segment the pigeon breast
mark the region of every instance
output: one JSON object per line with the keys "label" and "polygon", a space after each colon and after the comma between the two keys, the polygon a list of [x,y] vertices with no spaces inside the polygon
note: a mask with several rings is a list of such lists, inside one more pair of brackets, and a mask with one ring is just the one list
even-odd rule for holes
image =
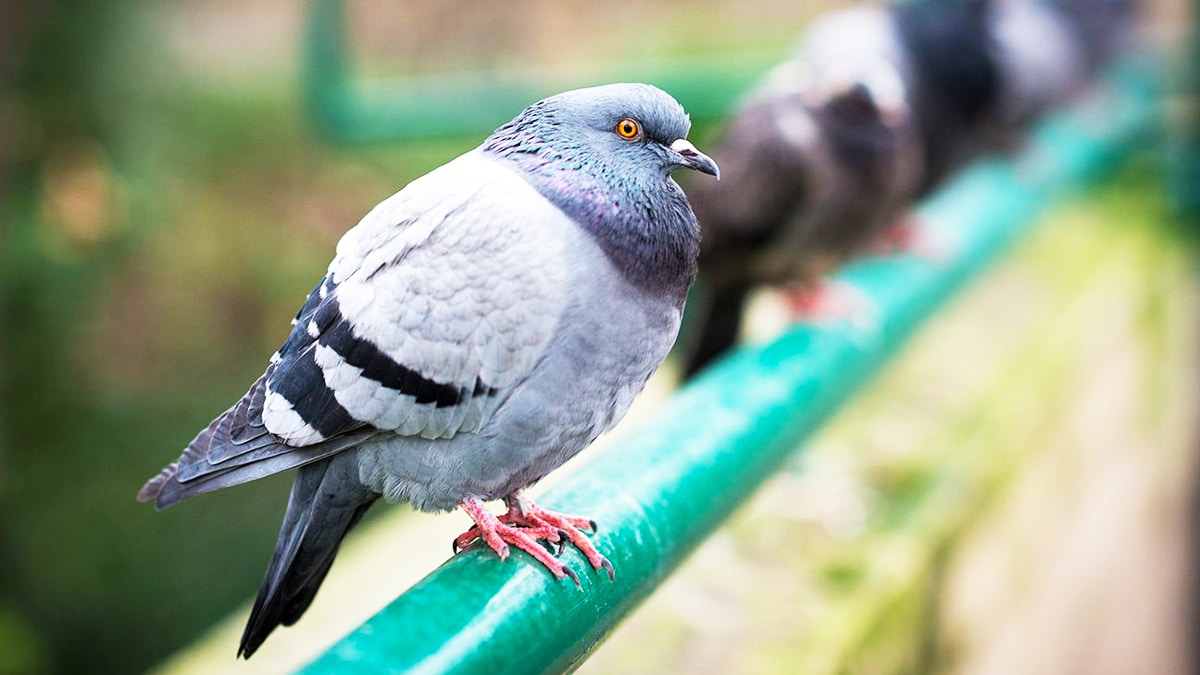
{"label": "pigeon breast", "polygon": [[[528,349],[533,361],[516,386],[496,393],[496,404],[476,433],[464,433],[434,441],[393,434],[376,435],[356,448],[362,482],[391,501],[407,501],[422,510],[448,510],[466,496],[490,499],[502,497],[543,477],[613,426],[622,417],[674,343],[682,311],[682,298],[644,288],[617,266],[600,241],[536,191],[507,164],[495,161],[490,170],[509,172],[511,177],[494,183],[510,199],[517,197],[541,215],[524,219],[527,239],[546,246],[513,250],[524,257],[522,267],[542,269],[559,281],[551,286],[559,293],[551,333],[543,346]],[[544,320],[541,316],[529,314],[528,321]],[[514,313],[504,320],[517,320]]]}

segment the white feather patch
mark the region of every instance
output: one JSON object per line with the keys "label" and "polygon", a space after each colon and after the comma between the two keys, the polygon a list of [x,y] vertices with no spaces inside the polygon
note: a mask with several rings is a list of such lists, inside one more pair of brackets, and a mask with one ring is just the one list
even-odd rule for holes
{"label": "white feather patch", "polygon": [[[314,353],[315,361],[324,373],[326,383],[334,392],[335,400],[356,419],[364,421],[381,429],[396,430],[405,435],[418,435],[428,438],[450,438],[460,431],[474,431],[478,428],[461,425],[466,417],[465,412],[458,414],[458,408],[472,407],[471,399],[465,399],[457,405],[438,408],[432,403],[418,404],[413,396],[402,394],[362,375],[362,370],[345,362],[343,358],[330,347],[318,345]],[[453,424],[456,419],[460,424]]]}
{"label": "white feather patch", "polygon": [[284,439],[289,445],[300,446],[311,445],[322,441],[326,438],[303,420],[299,414],[295,412],[291,403],[281,395],[271,391],[268,386],[265,398],[262,416],[264,425],[271,433]]}

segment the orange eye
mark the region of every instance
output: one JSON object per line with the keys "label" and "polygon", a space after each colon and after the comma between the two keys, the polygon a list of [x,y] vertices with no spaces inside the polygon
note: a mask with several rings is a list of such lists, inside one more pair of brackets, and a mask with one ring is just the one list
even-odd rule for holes
{"label": "orange eye", "polygon": [[634,119],[624,118],[616,126],[616,133],[621,137],[628,140],[634,139],[640,136],[641,132],[640,125]]}

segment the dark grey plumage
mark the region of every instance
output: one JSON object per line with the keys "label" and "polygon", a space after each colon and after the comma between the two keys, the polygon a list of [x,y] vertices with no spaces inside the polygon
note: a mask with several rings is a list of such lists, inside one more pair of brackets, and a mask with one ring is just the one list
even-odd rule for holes
{"label": "dark grey plumage", "polygon": [[[482,531],[503,531],[501,539],[545,557],[533,540],[485,515],[479,501],[500,498],[527,505],[517,491],[542,478],[618,421],[674,342],[687,289],[695,275],[699,231],[688,202],[669,174],[680,167],[716,174],[716,165],[687,142],[688,118],[675,99],[648,85],[627,84],[572,91],[541,101],[495,132],[481,147],[430,173],[383,202],[343,237],[328,271],[296,316],[293,331],[247,394],[194,439],[180,458],[143,486],[138,498],[164,508],[180,500],[299,466],[278,542],[243,636],[238,654],[249,658],[276,626],[294,623],[312,601],[345,535],[377,498],[409,502],[422,510],[446,510],[463,503]],[[612,567],[580,537],[571,537],[597,569]],[[561,563],[547,557],[538,559],[558,576],[567,575]],[[538,518],[558,517],[541,509]]]}
{"label": "dark grey plumage", "polygon": [[280,533],[263,581],[259,589],[239,646],[238,655],[248,657],[258,649],[275,627],[293,625],[309,607],[332,564],[341,542],[379,496],[358,482],[356,461],[352,454],[342,453],[300,467],[293,485]]}
{"label": "dark grey plumage", "polygon": [[1131,43],[1132,0],[945,0],[941,2],[898,3],[893,11],[894,21],[912,61],[913,106],[925,142],[926,174],[922,184],[922,194],[940,185],[950,174],[985,152],[1012,151],[1042,114],[1078,95],[1100,68]]}

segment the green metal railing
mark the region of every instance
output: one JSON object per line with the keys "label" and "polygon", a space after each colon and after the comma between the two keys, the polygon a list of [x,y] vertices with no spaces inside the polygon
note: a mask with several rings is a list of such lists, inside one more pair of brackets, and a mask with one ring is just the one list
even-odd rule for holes
{"label": "green metal railing", "polygon": [[488,550],[472,549],[451,559],[308,666],[304,673],[526,673],[571,670],[644,598],[835,410],[879,369],[913,331],[949,297],[1002,252],[1057,195],[1099,177],[1157,134],[1159,94],[1151,66],[1133,60],[1117,68],[1096,95],[1040,124],[1027,148],[1014,162],[988,161],[974,166],[917,209],[922,221],[954,243],[952,252],[936,263],[905,256],[856,261],[837,276],[861,290],[879,308],[871,325],[798,326],[770,345],[743,347],[676,393],[654,421],[557,485],[539,501],[550,508],[589,514],[601,525],[593,541],[617,568],[615,581],[592,571],[576,550],[567,549],[563,560],[580,574],[582,589],[555,579],[520,552],[504,563]]}
{"label": "green metal railing", "polygon": [[1171,179],[1175,201],[1183,215],[1194,220],[1200,219],[1200,9],[1192,5],[1191,30],[1180,50],[1176,91],[1173,92],[1173,107],[1172,123],[1174,135],[1173,142],[1170,146]]}
{"label": "green metal railing", "polygon": [[727,113],[744,88],[781,57],[780,53],[747,53],[660,60],[637,67],[621,64],[619,68],[582,70],[558,67],[501,71],[475,71],[367,79],[354,74],[346,43],[344,0],[312,0],[308,17],[305,62],[305,86],[308,105],[324,134],[343,142],[376,142],[447,136],[488,134],[502,121],[512,118],[531,102],[560,91],[612,81],[651,81],[672,93],[695,119],[717,118]]}

